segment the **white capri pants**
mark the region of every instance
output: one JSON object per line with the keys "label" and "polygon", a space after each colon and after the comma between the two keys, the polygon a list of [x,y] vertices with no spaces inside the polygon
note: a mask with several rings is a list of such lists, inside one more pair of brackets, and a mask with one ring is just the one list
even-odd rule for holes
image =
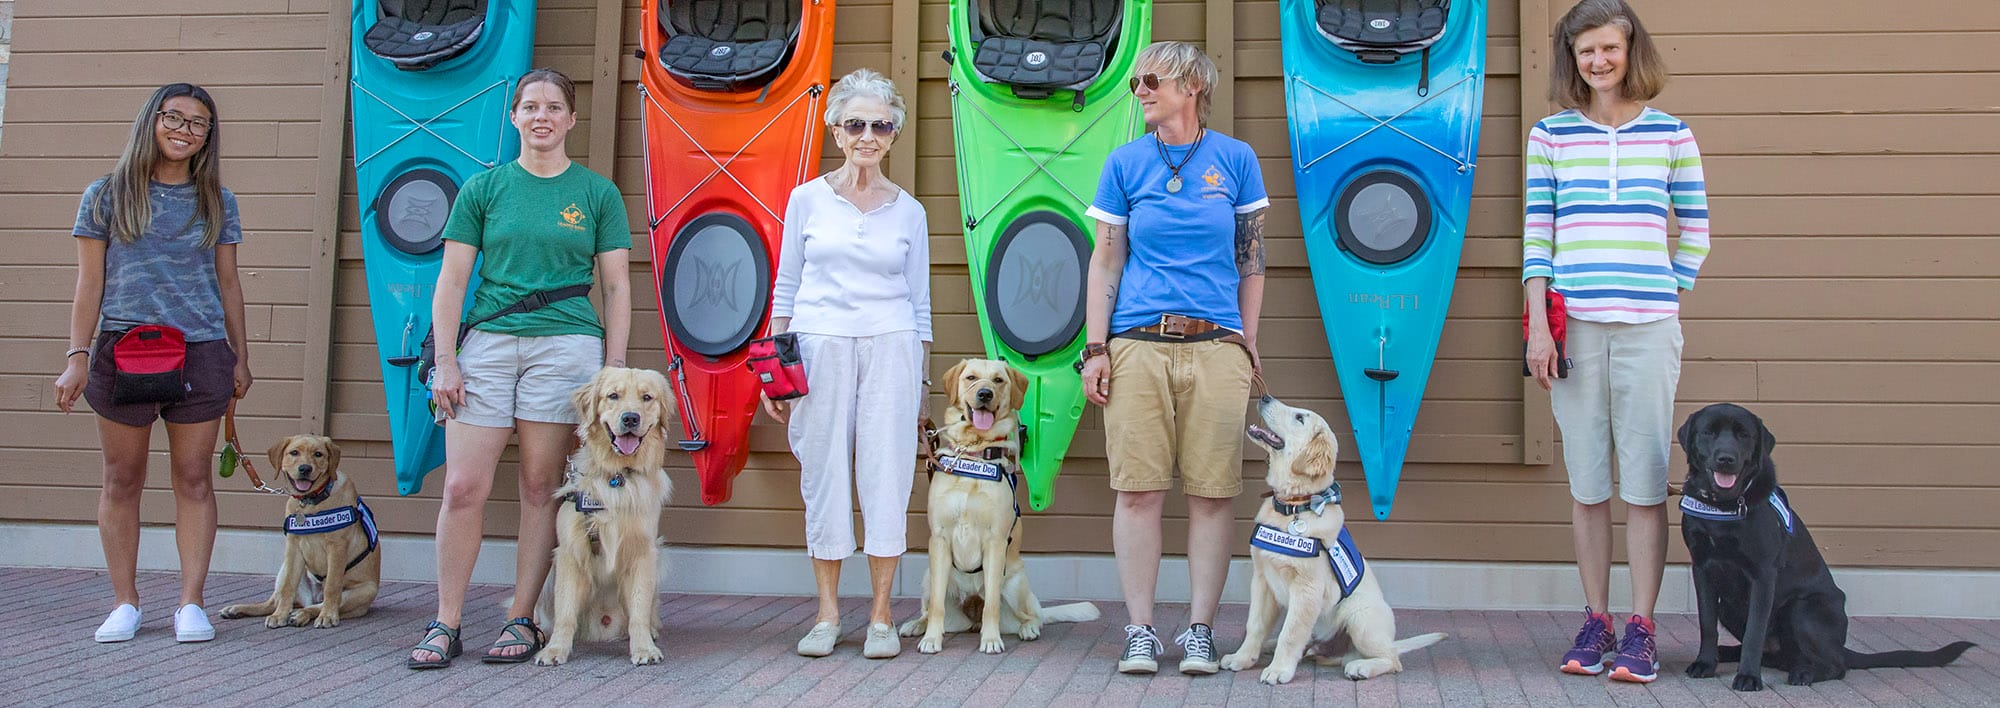
{"label": "white capri pants", "polygon": [[801,465],[801,492],[804,503],[807,550],[813,559],[844,560],[857,550],[851,511],[858,495],[864,524],[866,555],[881,557],[899,556],[907,550],[906,524],[917,456],[917,423],[922,392],[922,344],[914,330],[858,338],[800,333],[798,337],[810,393],[795,401],[787,432],[790,446]]}
{"label": "white capri pants", "polygon": [[1606,502],[1612,494],[1612,464],[1616,457],[1621,498],[1628,504],[1645,507],[1665,503],[1674,424],[1673,405],[1680,371],[1683,339],[1678,317],[1638,324],[1586,322],[1572,318],[1568,323],[1566,353],[1572,362],[1568,378],[1553,381],[1550,401],[1561,435],[1572,496],[1577,502],[1588,505]]}

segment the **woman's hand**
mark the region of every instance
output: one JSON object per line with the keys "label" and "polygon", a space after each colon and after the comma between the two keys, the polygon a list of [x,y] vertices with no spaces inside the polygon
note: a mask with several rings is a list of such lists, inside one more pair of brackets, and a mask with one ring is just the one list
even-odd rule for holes
{"label": "woman's hand", "polygon": [[763,410],[775,420],[782,424],[788,424],[791,413],[791,401],[787,400],[783,401],[772,400],[765,394],[760,391],[759,397],[762,402]]}
{"label": "woman's hand", "polygon": [[244,397],[254,382],[254,378],[246,360],[239,358],[234,371],[234,397],[240,399]]}
{"label": "woman's hand", "polygon": [[1557,370],[1557,353],[1555,343],[1545,322],[1531,326],[1531,333],[1528,341],[1525,363],[1536,381],[1545,391],[1550,389]]}
{"label": "woman's hand", "polygon": [[87,380],[88,372],[88,359],[80,360],[73,356],[68,361],[66,367],[56,380],[54,385],[57,397],[57,405],[62,412],[70,413],[76,400],[81,396]]}
{"label": "woman's hand", "polygon": [[1092,357],[1084,363],[1081,377],[1088,400],[1100,406],[1107,405],[1110,392],[1110,358],[1107,354]]}
{"label": "woman's hand", "polygon": [[447,418],[455,418],[456,409],[464,405],[465,397],[463,376],[455,360],[441,359],[435,363],[431,375],[432,401]]}

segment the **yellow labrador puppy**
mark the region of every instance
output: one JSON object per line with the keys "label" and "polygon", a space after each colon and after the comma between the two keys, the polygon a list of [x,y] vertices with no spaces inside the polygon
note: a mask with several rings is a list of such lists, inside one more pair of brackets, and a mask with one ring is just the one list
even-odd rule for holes
{"label": "yellow labrador puppy", "polygon": [[[334,627],[343,619],[366,616],[379,590],[381,558],[375,521],[351,482],[339,472],[340,448],[327,436],[294,435],[277,442],[267,453],[275,474],[290,489],[284,524],[286,536],[285,555],[277,575],[274,593],[263,603],[227,605],[219,611],[222,618],[265,616],[267,627],[299,626]],[[301,592],[317,602],[296,609]]]}
{"label": "yellow labrador puppy", "polygon": [[1236,652],[1223,658],[1221,666],[1234,672],[1256,666],[1271,628],[1282,617],[1273,659],[1259,679],[1268,685],[1290,682],[1309,645],[1329,642],[1344,632],[1352,647],[1343,656],[1320,658],[1318,663],[1342,665],[1347,678],[1358,680],[1401,671],[1400,654],[1434,644],[1447,636],[1438,632],[1396,641],[1394,616],[1376,581],[1345,529],[1339,487],[1332,476],[1339,442],[1323,418],[1309,410],[1290,407],[1267,395],[1262,398],[1258,411],[1264,425],[1251,425],[1248,436],[1269,453],[1267,481],[1273,492],[1272,503],[1259,507],[1252,543],[1252,587],[1244,642]]}
{"label": "yellow labrador puppy", "polygon": [[534,658],[537,665],[557,665],[569,660],[579,633],[587,641],[604,641],[626,633],[633,665],[655,664],[664,656],[654,641],[658,633],[657,594],[659,520],[672,488],[664,469],[667,440],[666,421],[671,393],[666,377],[656,371],[605,367],[573,395],[573,402],[581,418],[577,431],[582,444],[570,460],[569,478],[556,493],[563,503],[559,507],[551,591],[543,594],[540,614],[549,619],[550,641]]}
{"label": "yellow labrador puppy", "polygon": [[980,628],[980,651],[991,654],[1004,651],[1003,633],[1014,633],[1024,640],[1037,639],[1044,623],[1090,621],[1100,616],[1094,605],[1086,602],[1043,608],[1031,590],[1020,554],[1023,525],[1015,495],[1019,472],[1018,412],[1024,402],[1027,378],[1000,360],[967,359],[952,367],[943,378],[947,407],[943,425],[938,431],[929,485],[929,571],[923,584],[924,602],[920,615],[900,627],[902,636],[924,635],[917,648],[925,654],[940,652],[944,633]]}

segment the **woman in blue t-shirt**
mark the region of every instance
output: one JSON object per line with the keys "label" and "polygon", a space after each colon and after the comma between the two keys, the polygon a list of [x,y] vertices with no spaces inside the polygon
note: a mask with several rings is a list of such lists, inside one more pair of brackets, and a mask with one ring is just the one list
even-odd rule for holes
{"label": "woman in blue t-shirt", "polygon": [[[156,90],[135,119],[129,141],[111,173],[86,187],[72,233],[78,249],[79,266],[64,370],[55,382],[58,407],[67,414],[80,396],[96,413],[104,461],[104,480],[98,511],[101,541],[117,605],[95,633],[98,642],[121,642],[133,638],[142,617],[135,580],[139,539],[139,511],[154,420],[166,420],[182,588],[173,618],[178,642],[212,640],[215,631],[200,604],[217,526],[217,509],[210,478],[220,421],[232,398],[243,396],[252,383],[245,346],[244,303],[237,270],[237,245],[243,240],[235,199],[219,178],[220,127],[215,103],[205,89],[181,82]],[[186,339],[185,394],[173,402],[127,402],[114,395],[112,347],[124,332],[143,325],[162,325],[180,330]]]}
{"label": "woman in blue t-shirt", "polygon": [[1140,51],[1130,87],[1152,132],[1111,152],[1088,214],[1099,222],[1087,278],[1086,337],[1082,380],[1088,399],[1103,407],[1110,482],[1118,497],[1113,519],[1113,541],[1131,623],[1118,669],[1126,673],[1154,673],[1162,646],[1150,622],[1161,549],[1161,513],[1177,470],[1187,499],[1191,625],[1176,640],[1186,651],[1178,669],[1188,674],[1213,674],[1219,666],[1210,626],[1226,576],[1234,528],[1233,500],[1240,492],[1245,403],[1257,365],[1256,344],[1264,278],[1263,224],[1268,201],[1254,151],[1245,143],[1204,126],[1219,71],[1201,48],[1185,42],[1160,42]]}

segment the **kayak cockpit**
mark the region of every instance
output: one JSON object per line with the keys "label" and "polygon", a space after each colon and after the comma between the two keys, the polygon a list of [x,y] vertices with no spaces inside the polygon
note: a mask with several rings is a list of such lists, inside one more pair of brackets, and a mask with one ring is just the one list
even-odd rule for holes
{"label": "kayak cockpit", "polygon": [[776,78],[793,55],[801,24],[801,3],[797,0],[659,0],[659,23],[667,38],[659,52],[660,62],[674,78],[693,88],[709,91],[737,91],[760,88]]}
{"label": "kayak cockpit", "polygon": [[1451,0],[1317,0],[1315,23],[1323,37],[1342,48],[1354,52],[1362,61],[1372,63],[1394,63],[1401,55],[1423,51],[1443,36]]}
{"label": "kayak cockpit", "polygon": [[366,31],[363,43],[374,54],[407,71],[422,71],[464,53],[478,41],[486,22],[488,0],[380,0],[380,17]]}
{"label": "kayak cockpit", "polygon": [[1121,27],[1125,4],[1119,0],[974,0],[969,3],[976,11],[977,19],[968,24],[975,49],[971,67],[983,81],[1011,86],[1017,97],[1033,99],[1046,98],[1055,90],[1080,90],[1089,86],[1108,67]]}

